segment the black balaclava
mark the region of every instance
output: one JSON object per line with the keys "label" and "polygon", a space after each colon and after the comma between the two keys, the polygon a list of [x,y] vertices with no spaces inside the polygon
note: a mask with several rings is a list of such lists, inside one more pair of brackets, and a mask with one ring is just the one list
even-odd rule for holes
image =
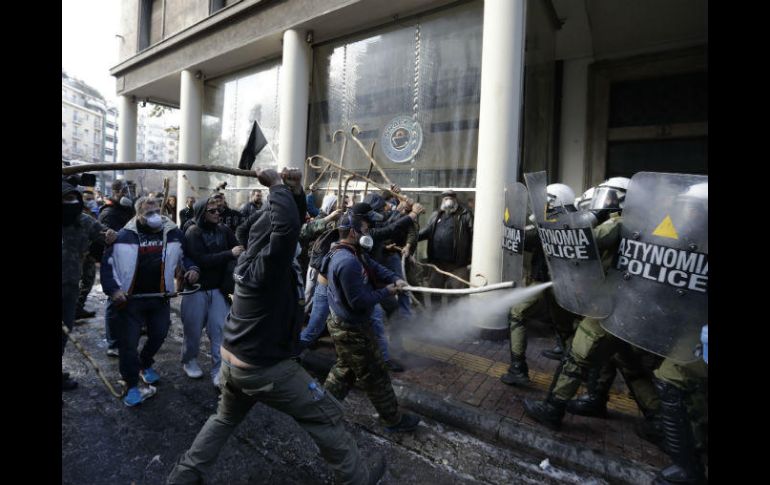
{"label": "black balaclava", "polygon": [[81,193],[72,185],[62,179],[62,197],[71,193],[74,193],[77,197],[77,203],[66,203],[62,202],[62,226],[68,226],[74,223],[78,218],[79,214],[81,214],[84,206]]}

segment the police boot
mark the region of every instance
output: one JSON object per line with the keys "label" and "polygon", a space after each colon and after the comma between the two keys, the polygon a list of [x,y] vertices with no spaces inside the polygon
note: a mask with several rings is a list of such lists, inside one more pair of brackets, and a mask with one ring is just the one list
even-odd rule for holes
{"label": "police boot", "polygon": [[511,354],[511,363],[506,374],[505,374],[499,378],[504,384],[516,386],[527,385],[530,381],[528,374],[528,368],[525,357],[519,357],[512,353]]}
{"label": "police boot", "polygon": [[690,421],[687,414],[684,392],[671,384],[655,379],[655,386],[661,401],[661,416],[662,420],[665,450],[672,459],[673,464],[660,471],[654,483],[658,485],[673,484],[699,484],[706,483],[704,471],[695,446],[695,441]]}
{"label": "police boot", "polygon": [[549,350],[543,350],[541,353],[542,356],[552,360],[560,361],[564,355],[564,351],[560,343],[557,342],[553,348]]}
{"label": "police boot", "polygon": [[592,417],[607,418],[608,389],[600,388],[598,381],[601,369],[595,366],[588,369],[587,389],[587,393],[575,399],[569,401],[566,407],[566,411],[572,414],[583,416]]}
{"label": "police boot", "polygon": [[524,406],[525,414],[552,430],[559,430],[564,416],[567,401],[561,400],[552,396],[543,401],[536,401],[524,399]]}
{"label": "police boot", "polygon": [[663,451],[664,451],[663,434],[663,427],[660,415],[655,413],[645,413],[644,419],[634,424],[634,430],[636,435],[654,445]]}

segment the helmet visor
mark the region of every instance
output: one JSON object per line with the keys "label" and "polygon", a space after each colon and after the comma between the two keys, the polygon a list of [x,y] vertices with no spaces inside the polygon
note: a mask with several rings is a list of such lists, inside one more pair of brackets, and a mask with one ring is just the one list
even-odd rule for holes
{"label": "helmet visor", "polygon": [[600,187],[596,189],[590,202],[590,210],[613,209],[620,209],[621,201],[625,194],[619,190],[611,187]]}

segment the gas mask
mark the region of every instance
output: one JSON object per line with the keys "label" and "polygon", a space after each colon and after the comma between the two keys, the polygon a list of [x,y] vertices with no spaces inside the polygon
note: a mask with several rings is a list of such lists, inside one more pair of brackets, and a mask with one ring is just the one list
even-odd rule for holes
{"label": "gas mask", "polygon": [[445,198],[444,200],[443,198],[440,208],[441,210],[450,213],[456,212],[458,205],[456,200],[452,198]]}
{"label": "gas mask", "polygon": [[365,251],[370,252],[373,247],[374,242],[371,236],[367,234],[365,234],[360,237],[358,241],[359,246],[361,246]]}

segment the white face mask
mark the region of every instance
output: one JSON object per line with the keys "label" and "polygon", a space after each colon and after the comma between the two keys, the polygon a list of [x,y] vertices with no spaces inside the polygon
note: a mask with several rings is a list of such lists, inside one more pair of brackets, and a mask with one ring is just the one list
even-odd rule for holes
{"label": "white face mask", "polygon": [[162,219],[160,215],[158,214],[154,214],[144,219],[146,223],[150,228],[155,229],[160,228],[162,224]]}
{"label": "white face mask", "polygon": [[121,206],[124,206],[129,207],[133,205],[133,203],[129,197],[123,196],[120,200],[119,202]]}

